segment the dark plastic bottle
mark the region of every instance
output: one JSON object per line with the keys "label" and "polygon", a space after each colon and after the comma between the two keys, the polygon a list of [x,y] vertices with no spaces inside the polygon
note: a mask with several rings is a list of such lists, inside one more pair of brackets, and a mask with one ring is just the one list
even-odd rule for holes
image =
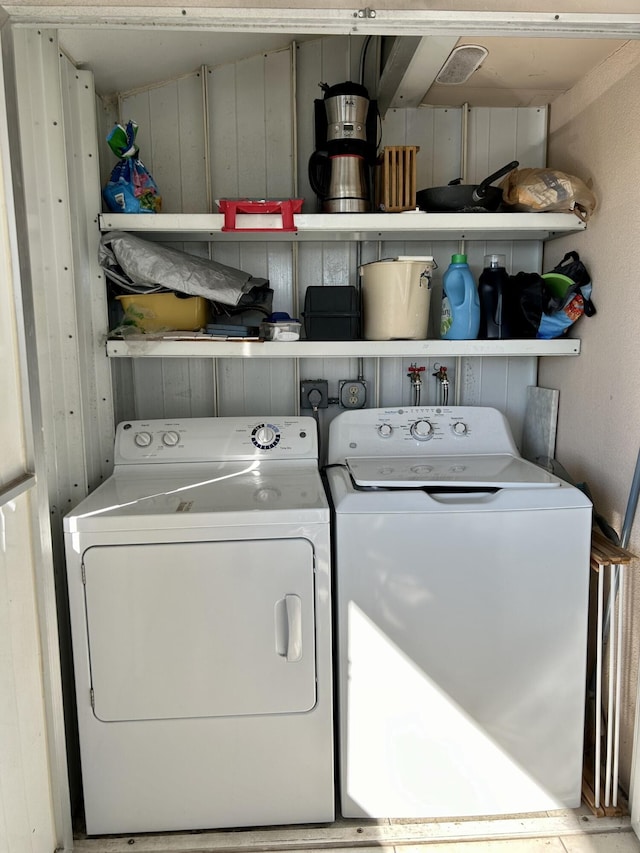
{"label": "dark plastic bottle", "polygon": [[479,278],[478,288],[480,305],[480,327],[478,337],[482,339],[502,339],[511,337],[508,320],[508,308],[507,304],[509,279],[505,266],[505,255],[491,254],[484,257],[484,268]]}

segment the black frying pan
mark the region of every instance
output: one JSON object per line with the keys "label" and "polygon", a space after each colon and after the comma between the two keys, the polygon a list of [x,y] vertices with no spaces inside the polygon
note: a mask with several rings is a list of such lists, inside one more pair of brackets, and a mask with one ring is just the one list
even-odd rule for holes
{"label": "black frying pan", "polygon": [[497,210],[503,198],[502,188],[490,186],[494,181],[510,172],[519,166],[519,161],[513,161],[487,177],[479,185],[464,185],[460,183],[460,179],[450,182],[447,186],[426,189],[416,192],[416,201],[421,210],[432,212],[492,212]]}

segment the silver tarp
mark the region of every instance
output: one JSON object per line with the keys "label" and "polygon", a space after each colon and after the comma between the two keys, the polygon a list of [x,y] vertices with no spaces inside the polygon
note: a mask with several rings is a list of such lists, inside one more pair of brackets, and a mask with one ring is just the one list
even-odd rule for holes
{"label": "silver tarp", "polygon": [[247,273],[212,260],[191,255],[184,252],[142,239],[125,232],[112,231],[102,236],[99,251],[99,261],[107,276],[125,290],[132,293],[151,293],[166,289],[204,298],[226,305],[236,306],[243,295],[254,287],[266,284],[266,279],[253,277]]}

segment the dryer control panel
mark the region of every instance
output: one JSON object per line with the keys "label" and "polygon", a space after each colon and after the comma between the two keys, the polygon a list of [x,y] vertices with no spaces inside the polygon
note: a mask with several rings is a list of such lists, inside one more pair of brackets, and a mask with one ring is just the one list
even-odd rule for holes
{"label": "dryer control panel", "polygon": [[318,460],[317,426],[313,417],[249,418],[222,417],[218,418],[194,418],[178,420],[162,419],[126,421],[119,424],[116,431],[115,464],[210,462],[261,459],[285,459]]}
{"label": "dryer control panel", "polygon": [[420,406],[414,407],[363,409],[343,412],[331,422],[329,433],[328,463],[339,463],[352,457],[413,456],[421,453],[444,455],[509,454],[519,456],[509,425],[504,415],[496,409],[487,407]]}

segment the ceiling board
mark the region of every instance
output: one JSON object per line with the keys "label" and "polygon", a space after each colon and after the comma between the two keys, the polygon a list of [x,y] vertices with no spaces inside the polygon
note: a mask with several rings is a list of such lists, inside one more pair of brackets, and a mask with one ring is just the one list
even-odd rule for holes
{"label": "ceiling board", "polygon": [[215,67],[259,54],[286,48],[296,38],[293,34],[229,33],[198,31],[162,31],[107,28],[64,28],[59,31],[59,45],[77,66],[93,71],[96,91],[103,96],[143,88],[192,73],[204,65]]}
{"label": "ceiling board", "polygon": [[487,48],[489,53],[480,67],[467,82],[459,86],[432,84],[422,101],[422,105],[444,105],[455,106],[467,103],[472,106],[538,106],[552,102],[559,95],[568,90],[590,70],[597,66],[625,43],[620,40],[535,38],[502,38],[460,39],[457,44],[478,44]]}
{"label": "ceiling board", "polygon": [[[489,49],[489,55],[467,83],[461,86],[430,85],[438,40],[434,39],[433,50],[429,50],[429,37],[421,40],[421,49],[406,70],[406,80],[400,81],[394,89],[399,99],[405,88],[412,93],[412,103],[419,103],[422,96],[415,94],[422,76],[426,93],[420,102],[424,105],[521,106],[538,106],[549,103],[625,43],[619,40],[510,37],[463,38],[457,44],[481,44]],[[292,42],[320,38],[314,35],[297,36],[292,33],[233,33],[202,30],[179,31],[139,29],[120,27],[64,27],[59,30],[60,46],[76,65],[93,71],[97,93],[104,96],[148,87],[195,72],[203,65],[214,67],[287,47]]]}

